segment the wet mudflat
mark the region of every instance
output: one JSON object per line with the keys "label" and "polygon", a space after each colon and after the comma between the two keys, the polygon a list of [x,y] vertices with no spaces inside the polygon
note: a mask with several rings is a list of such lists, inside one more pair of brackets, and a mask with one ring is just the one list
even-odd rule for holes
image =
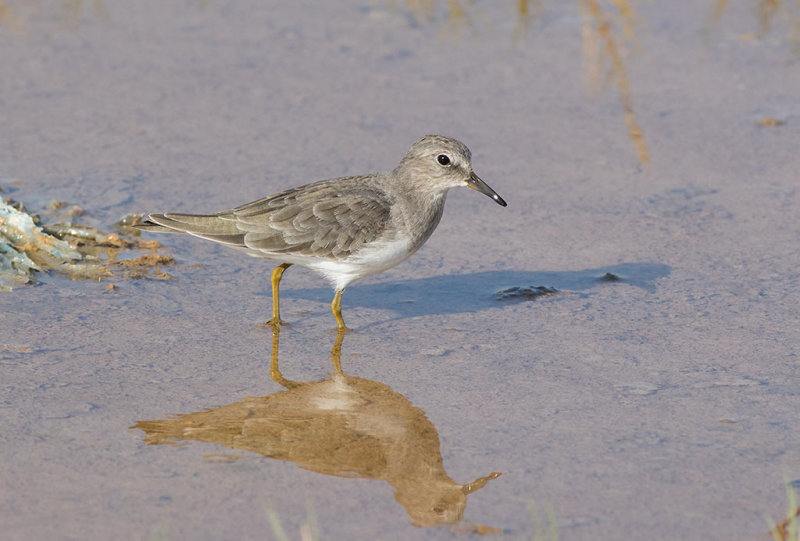
{"label": "wet mudflat", "polygon": [[[756,3],[730,2],[715,20],[714,3],[634,4],[636,18],[618,17],[611,4],[542,2],[542,13],[522,2],[478,2],[455,13],[443,3],[355,2],[327,5],[196,2],[0,2],[0,154],[2,194],[37,212],[54,199],[82,208],[73,220],[107,233],[123,215],[148,211],[204,212],[227,208],[312,180],[391,168],[413,140],[426,133],[450,134],[471,146],[475,170],[510,203],[506,209],[469,190],[451,191],[442,223],[421,251],[399,266],[347,288],[343,313],[353,332],[339,338],[330,312],[331,288],[308,270],[292,267],[283,278],[281,343],[262,323],[270,316],[269,264],[197,239],[159,236],[171,280],[139,279],[121,272],[100,281],[74,281],[59,273],[36,273],[38,283],[0,293],[0,520],[7,539],[272,539],[279,521],[291,540],[316,529],[319,539],[445,539],[477,535],[546,539],[553,522],[561,539],[753,539],[767,535],[766,515],[780,521],[786,512],[785,482],[800,479],[798,364],[800,285],[800,212],[797,191],[800,80],[788,4],[764,25]],[[624,71],[605,50],[612,37]],[[635,42],[625,37],[625,22],[635,21]]]}

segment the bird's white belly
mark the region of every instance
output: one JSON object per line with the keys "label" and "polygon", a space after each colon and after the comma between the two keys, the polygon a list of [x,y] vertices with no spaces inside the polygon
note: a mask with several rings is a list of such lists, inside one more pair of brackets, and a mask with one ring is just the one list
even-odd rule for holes
{"label": "bird's white belly", "polygon": [[303,264],[326,277],[336,289],[342,289],[354,280],[386,270],[400,263],[413,253],[410,249],[410,241],[400,239],[383,243],[373,243],[364,247],[356,253],[343,260],[324,259],[309,261]]}

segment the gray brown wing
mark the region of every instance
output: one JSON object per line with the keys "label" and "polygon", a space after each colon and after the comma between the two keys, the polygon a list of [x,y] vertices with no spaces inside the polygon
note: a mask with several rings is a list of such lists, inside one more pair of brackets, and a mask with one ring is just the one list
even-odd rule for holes
{"label": "gray brown wing", "polygon": [[135,227],[138,229],[153,232],[186,233],[217,242],[236,247],[244,247],[245,234],[240,230],[229,220],[221,218],[221,214],[200,215],[175,213],[167,213],[159,214],[155,213],[147,215],[145,221]]}
{"label": "gray brown wing", "polygon": [[287,254],[344,258],[379,236],[383,232],[390,215],[391,201],[385,193],[368,182],[375,177],[349,177],[324,181],[290,190],[240,206],[234,209],[213,214],[202,215],[174,213],[150,214],[138,228],[156,232],[182,232],[249,251],[259,251],[268,254]]}
{"label": "gray brown wing", "polygon": [[391,202],[385,192],[365,182],[372,177],[356,177],[321,182],[281,193],[237,208],[221,218],[235,224],[244,235],[244,246],[268,253],[343,258],[356,251],[382,234],[390,216]]}

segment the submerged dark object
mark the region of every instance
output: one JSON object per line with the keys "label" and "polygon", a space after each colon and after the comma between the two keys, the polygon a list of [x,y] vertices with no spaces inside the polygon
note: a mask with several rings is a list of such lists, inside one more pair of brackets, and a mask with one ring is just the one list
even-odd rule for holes
{"label": "submerged dark object", "polygon": [[558,289],[550,287],[540,286],[516,286],[498,291],[495,296],[497,300],[503,301],[516,300],[532,300],[541,297],[553,295],[560,293]]}

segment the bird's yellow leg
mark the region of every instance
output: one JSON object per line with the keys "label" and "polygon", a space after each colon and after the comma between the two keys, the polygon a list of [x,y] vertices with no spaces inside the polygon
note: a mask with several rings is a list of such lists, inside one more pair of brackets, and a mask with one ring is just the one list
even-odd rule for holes
{"label": "bird's yellow leg", "polygon": [[271,276],[272,294],[272,305],[273,303],[272,317],[267,322],[268,325],[283,325],[286,323],[281,320],[279,313],[279,287],[282,276],[285,270],[289,268],[292,264],[288,263],[283,263],[274,269]]}
{"label": "bird's yellow leg", "polygon": [[335,318],[337,322],[337,328],[341,331],[345,331],[345,332],[350,330],[345,324],[341,312],[341,300],[344,289],[336,290],[334,298],[331,304],[332,311]]}

